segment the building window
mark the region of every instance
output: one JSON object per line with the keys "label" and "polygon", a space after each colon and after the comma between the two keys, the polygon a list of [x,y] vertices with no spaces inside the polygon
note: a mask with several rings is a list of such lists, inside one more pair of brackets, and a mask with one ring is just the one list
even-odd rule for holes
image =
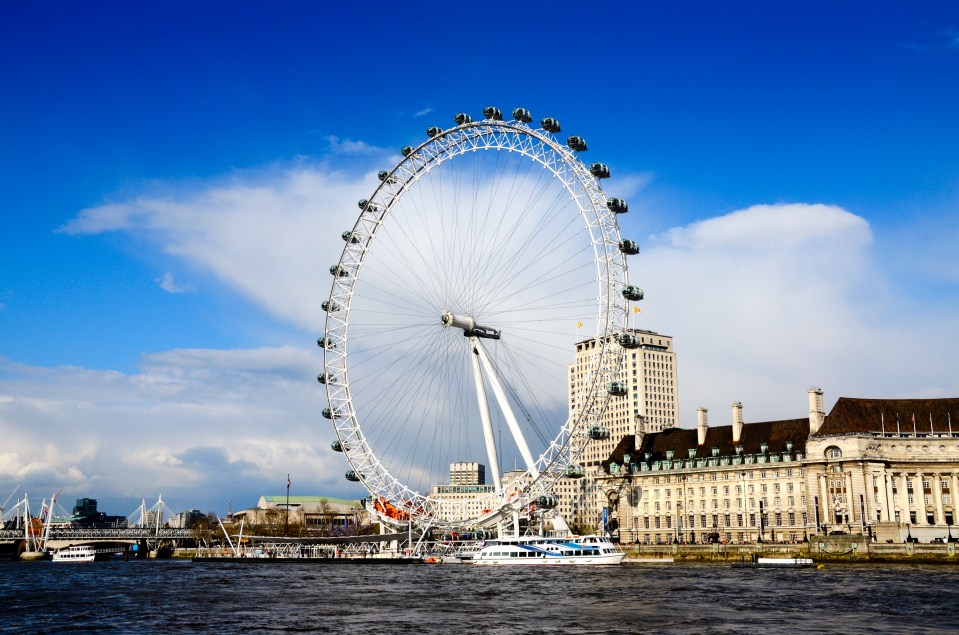
{"label": "building window", "polygon": [[835,459],[842,458],[842,451],[836,446],[829,446],[825,452],[826,458]]}

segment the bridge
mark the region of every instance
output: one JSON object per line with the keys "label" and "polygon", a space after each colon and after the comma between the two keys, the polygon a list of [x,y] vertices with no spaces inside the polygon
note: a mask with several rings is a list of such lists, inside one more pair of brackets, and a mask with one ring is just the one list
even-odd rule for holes
{"label": "bridge", "polygon": [[[124,546],[145,543],[151,551],[161,542],[177,544],[183,541],[195,539],[195,533],[188,529],[181,529],[145,527],[99,529],[89,528],[51,528],[43,548],[54,550],[77,544],[112,546]],[[0,533],[0,546],[5,545],[8,549],[25,540],[24,529],[2,529]]]}

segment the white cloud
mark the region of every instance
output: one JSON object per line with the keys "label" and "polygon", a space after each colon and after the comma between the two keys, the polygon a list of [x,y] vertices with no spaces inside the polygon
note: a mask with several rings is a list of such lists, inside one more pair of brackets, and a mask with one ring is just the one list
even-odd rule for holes
{"label": "white cloud", "polygon": [[68,234],[87,234],[121,231],[154,241],[162,251],[216,277],[273,316],[312,332],[322,327],[324,316],[321,307],[331,281],[323,276],[344,248],[340,234],[353,226],[359,211],[355,202],[366,193],[371,193],[378,184],[375,175],[349,176],[329,169],[298,166],[279,172],[245,173],[194,192],[178,192],[165,197],[141,197],[125,202],[107,204],[83,210],[60,230]]}
{"label": "white cloud", "polygon": [[910,308],[909,290],[892,286],[872,252],[872,231],[867,221],[838,207],[823,205],[785,204],[756,206],[672,230],[654,238],[642,256],[632,263],[630,277],[648,290],[639,326],[674,336],[678,353],[682,423],[690,426],[699,404],[719,411],[716,423],[727,421],[729,403],[743,401],[748,420],[802,417],[806,411],[805,390],[812,385],[822,386],[830,401],[840,396],[877,397],[939,396],[957,394],[959,382],[947,363],[958,351],[953,334],[956,314],[929,315]]}
{"label": "white cloud", "polygon": [[329,144],[329,149],[332,154],[353,155],[372,155],[384,153],[384,149],[373,146],[361,140],[357,141],[349,139],[341,139],[334,135],[328,135],[326,138]]}
{"label": "white cloud", "polygon": [[432,113],[436,110],[431,107],[427,107],[414,113],[414,117],[422,117]]}
{"label": "white cloud", "polygon": [[163,290],[173,294],[188,293],[193,293],[196,289],[195,285],[191,284],[182,284],[175,281],[172,272],[166,272],[159,278],[154,281],[159,285]]}
{"label": "white cloud", "polygon": [[41,368],[0,360],[0,431],[4,441],[0,454],[0,484],[8,489],[19,482],[36,495],[63,488],[65,498],[93,495],[116,506],[129,505],[130,510],[111,507],[108,512],[127,514],[140,499],[154,500],[161,494],[175,509],[193,507],[223,511],[231,497],[235,507],[255,504],[257,495],[282,492],[287,472],[293,474],[300,492],[362,496],[362,492],[342,479],[344,460],[328,446],[333,434],[319,414],[323,396],[314,378],[321,362],[313,353],[291,348],[266,348],[246,351],[177,350],[146,356],[140,373],[128,374],[71,367]]}

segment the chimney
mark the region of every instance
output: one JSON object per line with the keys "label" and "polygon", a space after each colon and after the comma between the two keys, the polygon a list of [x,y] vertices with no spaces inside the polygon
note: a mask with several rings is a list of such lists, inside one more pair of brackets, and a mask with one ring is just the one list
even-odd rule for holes
{"label": "chimney", "polygon": [[743,426],[744,425],[742,411],[742,403],[737,401],[732,404],[732,430],[733,444],[739,444],[740,442]]}
{"label": "chimney", "polygon": [[705,443],[708,426],[708,410],[700,406],[697,411],[698,419],[698,437],[697,442],[699,446],[703,446]]}
{"label": "chimney", "polygon": [[809,412],[810,435],[816,434],[824,422],[825,416],[823,402],[823,392],[821,388],[812,387],[808,390]]}

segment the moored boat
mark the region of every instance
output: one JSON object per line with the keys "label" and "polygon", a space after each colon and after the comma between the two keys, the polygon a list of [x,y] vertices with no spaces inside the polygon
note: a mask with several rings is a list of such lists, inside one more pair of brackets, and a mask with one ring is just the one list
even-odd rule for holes
{"label": "moored boat", "polygon": [[750,562],[735,563],[731,567],[738,568],[810,568],[816,565],[812,559],[796,557],[794,558],[770,558],[756,557]]}
{"label": "moored boat", "polygon": [[481,550],[469,561],[477,565],[608,565],[621,563],[626,554],[607,538],[593,535],[589,536],[561,538],[530,536],[490,540],[486,542]]}
{"label": "moored boat", "polygon": [[96,555],[96,550],[90,546],[71,546],[64,549],[60,549],[53,554],[52,560],[55,562],[94,562]]}

